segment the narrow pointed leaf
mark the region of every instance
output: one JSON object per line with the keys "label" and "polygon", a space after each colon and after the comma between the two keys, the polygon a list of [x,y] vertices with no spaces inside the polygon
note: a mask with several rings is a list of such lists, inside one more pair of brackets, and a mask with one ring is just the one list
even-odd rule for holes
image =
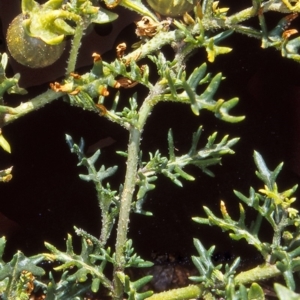
{"label": "narrow pointed leaf", "polygon": [[191,89],[195,90],[199,84],[201,79],[202,79],[205,73],[207,68],[207,64],[205,63],[204,63],[199,67],[194,69],[193,73],[190,76],[187,81],[187,82],[191,88]]}

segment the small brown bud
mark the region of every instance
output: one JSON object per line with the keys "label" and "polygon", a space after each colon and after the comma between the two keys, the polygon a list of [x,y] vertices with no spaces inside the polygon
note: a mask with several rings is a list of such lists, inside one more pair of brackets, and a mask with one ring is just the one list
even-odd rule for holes
{"label": "small brown bud", "polygon": [[97,53],[94,52],[92,55],[92,56],[94,60],[94,62],[101,60],[102,60],[101,55]]}
{"label": "small brown bud", "polygon": [[124,55],[124,53],[126,49],[127,48],[126,43],[122,43],[118,45],[117,44],[116,50],[116,54],[118,59],[122,58]]}

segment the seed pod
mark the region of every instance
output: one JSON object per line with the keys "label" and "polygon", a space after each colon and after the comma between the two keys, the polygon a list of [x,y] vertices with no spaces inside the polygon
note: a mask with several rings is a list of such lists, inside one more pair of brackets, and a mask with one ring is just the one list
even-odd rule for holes
{"label": "seed pod", "polygon": [[147,0],[147,2],[153,10],[164,16],[177,17],[182,15],[186,12],[187,12],[191,11],[196,4],[198,0],[193,0],[193,4],[191,3],[187,0]]}
{"label": "seed pod", "polygon": [[31,37],[26,33],[22,24],[25,17],[22,13],[13,20],[9,26],[6,37],[7,45],[9,51],[12,56],[16,61],[25,66],[32,68],[42,68],[50,65],[54,63],[61,55],[65,47],[65,41],[57,45],[49,45],[40,39],[39,38]]}

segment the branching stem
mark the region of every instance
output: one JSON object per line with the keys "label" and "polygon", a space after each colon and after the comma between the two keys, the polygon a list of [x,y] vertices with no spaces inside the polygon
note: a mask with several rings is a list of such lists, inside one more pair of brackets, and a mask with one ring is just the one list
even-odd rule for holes
{"label": "branching stem", "polygon": [[9,113],[5,114],[2,120],[1,121],[1,127],[10,123],[16,120],[30,112],[34,111],[59,98],[65,94],[61,92],[56,92],[50,89],[29,101],[24,103],[21,103],[18,107],[14,108],[13,109],[13,114]]}

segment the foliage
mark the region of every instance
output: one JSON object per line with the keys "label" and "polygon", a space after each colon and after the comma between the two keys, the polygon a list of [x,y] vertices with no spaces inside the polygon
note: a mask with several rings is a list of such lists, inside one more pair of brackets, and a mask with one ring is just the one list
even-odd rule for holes
{"label": "foliage", "polygon": [[[218,281],[222,277],[221,284],[226,287],[224,291],[230,291],[231,294],[238,294],[234,287],[236,284],[242,286],[250,280],[253,282],[262,278],[271,278],[281,274],[285,280],[287,287],[291,290],[295,290],[296,285],[293,273],[299,270],[299,265],[300,259],[299,254],[300,248],[296,241],[298,239],[299,225],[300,218],[297,209],[290,207],[296,198],[289,198],[297,190],[297,185],[283,192],[279,192],[276,183],[276,179],[282,167],[282,163],[273,171],[269,170],[260,154],[254,151],[254,159],[258,170],[256,173],[257,177],[265,184],[267,190],[261,189],[257,193],[251,186],[249,198],[239,192],[235,191],[236,196],[243,202],[257,211],[257,216],[250,226],[246,226],[246,212],[242,204],[239,204],[240,216],[238,221],[233,220],[228,213],[224,202],[222,200],[220,207],[222,218],[215,216],[209,208],[203,207],[208,218],[196,217],[192,219],[200,224],[215,225],[219,227],[224,231],[230,231],[229,235],[231,239],[236,240],[245,239],[249,245],[253,245],[259,252],[264,259],[264,263],[258,267],[239,274],[233,277],[231,282],[231,286],[226,286],[229,284],[228,279],[238,265],[238,258],[230,267],[226,266],[226,274],[219,274]],[[215,267],[212,263],[210,258],[213,248],[211,248],[206,252],[204,248],[198,241],[196,247],[200,255],[199,258],[192,257],[194,262],[203,277],[192,278],[199,282],[208,281],[208,286],[213,279],[213,285],[217,287],[218,283],[214,278],[219,272],[220,265]],[[270,224],[274,231],[272,243],[260,240],[259,235],[263,227],[263,220],[265,220]],[[243,299],[242,292],[240,286],[241,299]]]}
{"label": "foliage", "polygon": [[28,258],[20,251],[15,254],[10,262],[5,263],[3,260],[3,256],[6,244],[6,240],[4,236],[0,240],[0,284],[1,298],[5,300],[8,299],[28,299],[31,293],[34,288],[35,282],[35,276],[40,277],[46,273],[41,267],[37,266],[44,258],[40,255]]}
{"label": "foliage", "polygon": [[[243,121],[245,117],[232,115],[231,110],[240,100],[236,97],[227,100],[215,98],[220,84],[224,79],[222,73],[212,74],[207,72],[206,62],[190,71],[185,71],[189,58],[201,48],[206,51],[208,63],[216,62],[218,55],[229,53],[232,49],[223,45],[223,41],[232,34],[240,33],[261,40],[262,48],[272,47],[281,51],[282,56],[300,62],[298,51],[300,44],[300,37],[290,38],[298,31],[289,27],[299,11],[299,1],[277,0],[252,0],[252,6],[230,15],[227,7],[219,7],[219,1],[207,0],[195,4],[190,1],[187,9],[181,1],[173,1],[171,12],[164,1],[157,4],[164,14],[179,17],[172,19],[160,19],[139,0],[104,0],[107,9],[86,0],[49,0],[41,6],[33,0],[22,0],[21,32],[48,45],[61,45],[67,36],[72,36],[71,48],[64,79],[50,84],[51,89],[36,97],[16,107],[6,106],[3,100],[4,93],[26,93],[18,85],[19,73],[10,78],[6,77],[5,70],[8,59],[5,53],[1,55],[0,78],[0,101],[1,127],[61,97],[70,104],[96,113],[100,116],[125,128],[129,136],[127,150],[117,152],[126,159],[126,174],[124,182],[115,190],[105,181],[116,173],[118,167],[95,167],[100,154],[99,149],[90,157],[85,157],[83,138],[77,146],[70,135],[66,135],[66,140],[71,152],[76,154],[79,161],[78,166],[84,166],[88,173],[79,175],[82,180],[93,182],[101,212],[101,233],[99,238],[75,227],[76,234],[81,237],[81,252],[77,255],[73,248],[72,236],[68,235],[65,251],[58,250],[53,244],[45,243],[48,252],[27,258],[22,252],[17,252],[9,263],[2,260],[6,239],[0,239],[0,287],[3,299],[29,299],[31,293],[40,290],[46,295],[46,299],[84,299],[86,293],[96,293],[104,288],[109,296],[116,300],[126,297],[132,300],[153,299],[191,299],[197,297],[208,299],[264,299],[264,293],[259,281],[281,275],[285,281],[286,287],[276,284],[275,289],[280,299],[297,298],[294,274],[300,270],[299,222],[299,213],[292,205],[296,199],[292,197],[298,186],[279,192],[276,182],[282,163],[273,171],[269,170],[260,154],[254,151],[254,159],[258,170],[256,174],[265,185],[256,192],[252,187],[248,197],[235,190],[236,196],[249,207],[257,212],[257,217],[249,227],[246,222],[246,212],[242,204],[239,205],[240,217],[236,222],[228,214],[224,201],[220,202],[222,218],[217,217],[208,207],[204,207],[207,218],[195,217],[194,221],[202,224],[218,226],[234,240],[244,239],[262,255],[265,264],[242,272],[238,270],[240,258],[235,259],[231,264],[215,265],[212,260],[214,245],[207,250],[198,238],[193,241],[199,256],[191,257],[199,273],[189,278],[196,283],[185,288],[173,290],[159,294],[143,290],[144,286],[151,280],[151,276],[145,276],[135,281],[126,273],[126,269],[148,267],[153,264],[145,261],[134,251],[133,242],[127,236],[130,215],[134,212],[148,215],[152,213],[142,209],[148,195],[154,188],[159,175],[163,175],[182,188],[182,179],[192,181],[196,179],[185,168],[190,165],[195,166],[210,176],[214,176],[211,166],[221,164],[222,156],[235,153],[232,147],[240,140],[226,135],[217,142],[217,132],[212,133],[203,147],[199,145],[202,126],[193,134],[190,150],[180,155],[175,152],[172,128],[168,134],[168,156],[163,156],[163,150],[157,150],[146,158],[139,144],[148,118],[158,103],[165,101],[189,105],[193,114],[199,117],[201,110],[206,110],[222,121],[233,123]],[[140,37],[140,42],[135,44],[135,49],[125,55],[126,44],[118,45],[115,61],[104,62],[99,54],[93,53],[93,65],[90,71],[83,74],[76,74],[75,69],[82,38],[87,28],[93,23],[105,23],[114,21],[118,16],[108,9],[121,5],[143,16],[137,24],[136,34]],[[125,106],[119,104],[123,88],[133,88],[137,85],[143,86],[149,92],[143,101],[137,101],[138,94],[134,91],[129,99],[125,99]],[[271,10],[286,14],[273,29],[268,29],[264,16]],[[268,222],[274,233],[271,242],[261,241],[259,235],[263,222]],[[61,275],[59,280],[50,272],[45,280],[41,262],[59,263],[53,269]],[[12,178],[12,167],[0,172],[0,181],[7,182]],[[244,21],[258,16],[259,29],[244,25]],[[108,244],[108,240],[116,224],[116,243],[113,251]],[[157,50],[170,44],[174,51],[172,58]],[[0,145],[5,151],[10,152],[10,146],[0,130]],[[8,36],[7,40],[22,41]]]}

